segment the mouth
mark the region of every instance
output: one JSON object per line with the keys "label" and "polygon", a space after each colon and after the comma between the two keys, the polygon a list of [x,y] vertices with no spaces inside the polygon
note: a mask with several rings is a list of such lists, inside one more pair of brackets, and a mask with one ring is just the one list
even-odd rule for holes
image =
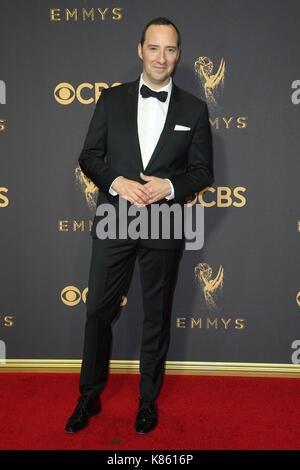
{"label": "mouth", "polygon": [[160,70],[165,70],[166,68],[166,66],[153,66],[155,69]]}

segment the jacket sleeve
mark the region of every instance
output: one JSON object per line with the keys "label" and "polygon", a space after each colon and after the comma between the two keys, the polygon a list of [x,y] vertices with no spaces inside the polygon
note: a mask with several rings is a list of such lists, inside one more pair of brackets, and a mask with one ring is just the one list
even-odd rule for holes
{"label": "jacket sleeve", "polygon": [[188,158],[187,172],[169,178],[174,186],[175,196],[174,201],[184,200],[187,196],[200,191],[206,187],[211,185],[214,181],[213,168],[212,141],[210,125],[209,121],[207,104],[203,102],[202,108],[195,128],[187,158]]}
{"label": "jacket sleeve", "polygon": [[88,129],[83,148],[79,157],[79,164],[82,171],[98,188],[107,193],[114,179],[120,176],[117,171],[112,168],[105,160],[107,145],[107,115],[105,107],[105,88],[101,94],[100,98],[98,100]]}

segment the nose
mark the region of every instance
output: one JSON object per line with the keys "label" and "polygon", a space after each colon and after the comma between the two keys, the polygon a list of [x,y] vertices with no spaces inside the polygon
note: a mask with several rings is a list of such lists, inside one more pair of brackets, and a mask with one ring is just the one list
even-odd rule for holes
{"label": "nose", "polygon": [[158,61],[160,64],[164,64],[165,62],[165,54],[163,50],[161,51],[160,52]]}

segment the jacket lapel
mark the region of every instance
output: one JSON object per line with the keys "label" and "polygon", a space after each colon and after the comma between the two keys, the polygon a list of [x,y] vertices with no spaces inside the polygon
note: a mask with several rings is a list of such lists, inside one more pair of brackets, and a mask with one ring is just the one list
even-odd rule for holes
{"label": "jacket lapel", "polygon": [[164,126],[156,146],[146,168],[148,170],[162,150],[163,146],[167,143],[168,139],[173,131],[175,126],[176,120],[176,115],[178,107],[177,106],[177,88],[173,82],[172,90],[167,114]]}
{"label": "jacket lapel", "polygon": [[128,90],[129,96],[129,118],[128,122],[129,128],[129,134],[133,143],[133,155],[136,160],[139,171],[143,172],[144,171],[142,158],[138,134],[137,122],[138,100],[139,84],[140,78],[130,85]]}
{"label": "jacket lapel", "polygon": [[161,151],[163,147],[168,140],[168,138],[173,131],[176,121],[178,108],[177,104],[178,100],[178,91],[177,86],[173,83],[171,95],[167,114],[164,126],[152,155],[145,169],[143,168],[143,164],[138,134],[137,121],[138,98],[139,84],[139,78],[137,81],[133,82],[129,88],[129,94],[131,95],[130,104],[130,119],[128,123],[130,127],[130,132],[132,136],[132,140],[134,145],[134,153],[137,157],[137,163],[141,171],[144,172],[151,166]]}

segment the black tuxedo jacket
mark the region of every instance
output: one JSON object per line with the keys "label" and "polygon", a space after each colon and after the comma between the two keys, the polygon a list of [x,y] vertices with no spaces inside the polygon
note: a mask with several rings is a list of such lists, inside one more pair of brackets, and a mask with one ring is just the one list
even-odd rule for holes
{"label": "black tuxedo jacket", "polygon": [[[144,170],[139,143],[137,125],[137,115],[139,80],[103,90],[95,109],[79,159],[79,164],[83,172],[99,189],[97,205],[104,203],[111,203],[117,206],[120,197],[110,195],[109,189],[114,179],[119,176],[123,176],[141,183],[146,184],[140,177],[140,171],[147,175],[170,179],[174,188],[175,198],[169,201],[165,199],[159,202],[170,205],[178,203],[183,206],[187,197],[192,194],[200,191],[213,183],[212,144],[207,105],[204,101],[177,87],[173,81],[172,92],[165,124],[155,149],[146,168]],[[147,240],[148,246],[164,248],[175,248],[181,246],[183,241],[172,239]],[[96,237],[95,227],[101,216],[95,216],[91,236]],[[186,126],[191,130],[175,130],[176,125]]]}

